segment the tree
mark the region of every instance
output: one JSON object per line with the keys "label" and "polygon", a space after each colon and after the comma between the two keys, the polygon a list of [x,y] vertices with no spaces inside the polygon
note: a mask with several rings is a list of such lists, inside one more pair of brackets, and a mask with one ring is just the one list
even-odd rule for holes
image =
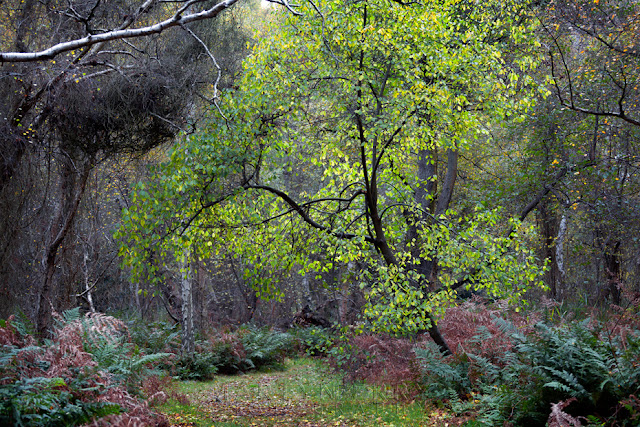
{"label": "tree", "polygon": [[[137,202],[124,217],[122,255],[134,267],[148,248],[161,245],[166,254],[179,254],[183,244],[197,244],[204,260],[215,251],[217,239],[238,241],[237,250],[258,269],[297,268],[302,274],[332,270],[334,263],[363,262],[369,266],[362,278],[370,299],[368,312],[376,328],[405,333],[428,332],[445,353],[450,351],[433,318],[454,296],[454,289],[464,285],[487,289],[493,295],[507,294],[517,299],[536,280],[541,267],[522,245],[517,232],[509,232],[507,237],[496,236],[498,214],[480,210],[460,217],[448,209],[453,196],[458,154],[478,138],[482,122],[507,118],[528,100],[516,96],[520,78],[516,70],[530,68],[533,59],[527,55],[510,62],[503,59],[508,40],[523,41],[529,24],[516,4],[441,2],[408,5],[379,0],[350,3],[337,0],[322,4],[310,3],[299,8],[303,16],[278,18],[247,63],[239,90],[224,100],[224,117],[213,117],[209,128],[174,151],[170,162],[159,169],[151,191],[147,187],[139,189]],[[314,193],[291,194],[281,186],[286,173],[305,173],[304,168],[312,169],[323,176]],[[440,193],[433,184],[441,178],[435,169],[438,151],[446,153],[447,165]],[[310,261],[306,257],[313,251],[331,251],[331,261]],[[419,267],[437,259],[441,269],[431,278]],[[260,283],[260,295],[274,292],[273,282]],[[237,232],[239,227],[251,225],[250,231]]]}
{"label": "tree", "polygon": [[[72,254],[77,245],[71,238],[86,189],[96,166],[131,156],[139,156],[173,139],[178,131],[193,128],[197,122],[197,98],[215,104],[219,88],[225,83],[221,75],[224,70],[233,75],[234,69],[223,70],[213,53],[225,52],[217,42],[207,44],[215,33],[199,23],[216,17],[237,1],[216,3],[193,1],[167,3],[148,1],[138,4],[127,2],[39,2],[29,0],[6,4],[6,18],[1,25],[3,37],[0,43],[2,114],[0,189],[11,215],[3,218],[2,229],[11,231],[3,242],[4,249],[15,246],[35,220],[47,222],[33,247],[40,246],[33,256],[42,259],[42,272],[37,284],[35,317],[41,336],[49,325],[50,308],[56,305],[58,281],[72,279],[61,277],[60,258]],[[10,271],[9,250],[2,250],[2,275],[6,277]],[[241,33],[230,20],[220,20],[228,35]],[[241,48],[227,46],[226,53],[245,50],[246,37],[240,37]],[[41,206],[32,217],[31,207],[39,202],[34,197],[42,197]],[[170,28],[181,29],[161,37],[156,36]],[[24,195],[22,199],[10,197],[13,194]]]}
{"label": "tree", "polygon": [[[549,197],[540,212],[544,218],[547,250],[550,259],[562,254],[551,247],[572,220],[574,233],[564,234],[574,246],[576,265],[562,266],[573,270],[574,283],[596,284],[599,301],[607,294],[616,305],[620,303],[620,287],[624,281],[623,264],[629,270],[633,268],[637,238],[627,238],[637,234],[637,214],[633,208],[638,192],[637,172],[639,167],[634,160],[638,150],[637,137],[640,69],[637,64],[639,8],[635,1],[599,1],[563,0],[551,2],[541,13],[543,41],[548,48],[549,87],[557,103],[535,118],[536,122],[554,122],[543,132],[547,143],[542,149],[546,155],[542,167],[550,172],[563,170],[572,172],[564,174],[553,195]],[[556,277],[564,274],[558,267]]]}

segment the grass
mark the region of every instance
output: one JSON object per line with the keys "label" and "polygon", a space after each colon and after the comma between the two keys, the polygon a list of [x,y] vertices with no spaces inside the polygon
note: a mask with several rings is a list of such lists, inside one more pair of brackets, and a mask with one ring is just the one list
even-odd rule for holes
{"label": "grass", "polygon": [[391,390],[362,383],[344,384],[340,376],[334,373],[320,361],[306,358],[285,361],[286,371],[258,372],[237,376],[218,376],[214,381],[206,382],[185,381],[177,383],[178,391],[188,397],[189,405],[171,399],[161,408],[173,425],[222,426],[385,426],[438,425],[444,414],[432,411],[419,402],[398,402]]}

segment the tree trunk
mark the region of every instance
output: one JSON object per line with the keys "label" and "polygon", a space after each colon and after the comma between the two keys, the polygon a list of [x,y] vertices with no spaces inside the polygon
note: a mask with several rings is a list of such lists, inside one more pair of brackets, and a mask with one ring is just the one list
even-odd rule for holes
{"label": "tree trunk", "polygon": [[604,255],[605,271],[607,278],[607,290],[606,292],[610,298],[612,303],[619,306],[621,302],[621,277],[622,279],[621,271],[620,252],[621,242],[617,241],[606,245]]}
{"label": "tree trunk", "polygon": [[567,220],[566,215],[562,215],[559,225],[557,238],[556,239],[556,262],[558,273],[558,279],[556,287],[559,292],[560,299],[564,299],[564,292],[565,294],[564,284],[566,275],[566,271],[564,263],[564,242],[566,237],[567,225]]}
{"label": "tree trunk", "polygon": [[83,259],[83,269],[85,293],[87,301],[89,305],[90,312],[94,313],[96,312],[93,300],[92,291],[92,287],[90,283],[90,275],[88,263],[89,257],[88,249],[85,243],[84,248]]}
{"label": "tree trunk", "polygon": [[546,282],[550,289],[550,298],[557,299],[559,294],[557,285],[560,281],[557,259],[557,251],[554,247],[556,242],[556,237],[559,232],[555,216],[549,207],[548,199],[546,197],[539,206],[538,211],[540,218],[540,223],[543,239],[543,244],[544,258],[549,260],[550,267],[546,274]]}
{"label": "tree trunk", "polygon": [[182,322],[182,344],[181,351],[183,356],[187,356],[193,354],[195,347],[195,340],[193,314],[193,280],[194,276],[193,271],[194,263],[192,259],[192,255],[188,249],[185,255],[185,260],[181,268],[181,273],[182,277],[181,284],[181,296],[182,302],[181,306]]}
{"label": "tree trunk", "polygon": [[57,264],[57,255],[60,247],[71,228],[85,190],[91,168],[91,162],[87,160],[82,165],[80,171],[76,170],[71,159],[67,158],[62,167],[61,175],[62,179],[61,186],[61,200],[58,204],[50,230],[50,240],[46,247],[43,261],[44,269],[44,277],[38,299],[36,327],[38,337],[44,337],[51,324],[51,310],[54,304],[51,300],[52,292],[55,288],[55,272]]}
{"label": "tree trunk", "polygon": [[[370,181],[366,175],[366,168],[364,168],[365,174],[365,182],[368,183],[366,191],[366,197],[367,205],[375,237],[375,247],[382,256],[388,266],[399,264],[393,250],[387,241],[382,221],[379,214],[377,202],[378,198],[377,175],[375,169],[372,173]],[[447,194],[444,195],[445,200],[436,207],[436,212],[445,205],[448,207],[457,171],[457,152],[454,150],[448,150],[449,159],[448,164],[451,169],[447,169],[447,175],[444,186],[447,188]],[[430,313],[426,313],[426,317],[430,320],[430,325],[426,331],[438,346],[444,355],[450,355],[451,351]],[[421,286],[418,282],[414,286]],[[363,165],[367,164],[363,160]]]}

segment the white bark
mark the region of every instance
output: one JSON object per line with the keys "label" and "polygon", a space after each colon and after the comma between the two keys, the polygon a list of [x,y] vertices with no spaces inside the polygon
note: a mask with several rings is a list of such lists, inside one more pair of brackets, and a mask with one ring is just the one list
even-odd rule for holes
{"label": "white bark", "polygon": [[84,281],[85,287],[85,291],[87,299],[91,312],[96,312],[92,296],[92,287],[89,279],[90,277],[88,265],[89,255],[87,246],[85,245],[84,249],[83,262]]}
{"label": "white bark", "polygon": [[[213,18],[240,0],[225,0],[208,9],[193,13],[183,14],[187,8],[200,1],[195,0],[187,2],[184,6],[170,18],[153,25],[131,29],[118,29],[65,42],[59,43],[44,50],[36,52],[8,52],[0,53],[0,63],[5,62],[27,62],[49,60],[64,52],[93,46],[97,44],[114,40],[138,38],[160,33],[170,28],[178,26],[183,26],[190,23]],[[151,6],[152,1],[147,1],[140,9]]]}
{"label": "white bark", "polygon": [[566,275],[565,271],[563,255],[563,246],[566,234],[567,228],[567,220],[565,215],[563,215],[560,222],[559,227],[558,234],[556,240],[556,262],[560,278],[559,277],[560,281],[564,281],[565,275]]}
{"label": "white bark", "polygon": [[303,277],[302,283],[303,295],[305,302],[305,304],[309,306],[311,309],[312,305],[312,296],[310,286],[309,273],[305,273]]}
{"label": "white bark", "polygon": [[194,352],[195,342],[193,315],[193,271],[190,253],[186,251],[185,261],[182,266],[181,271],[182,276],[181,285],[182,311],[182,355],[189,355]]}
{"label": "white bark", "polygon": [[343,324],[347,324],[350,309],[350,305],[353,287],[355,273],[355,269],[356,265],[354,261],[349,261],[347,265],[346,274],[342,277],[342,281],[341,285],[340,294],[339,306],[338,306],[340,322]]}

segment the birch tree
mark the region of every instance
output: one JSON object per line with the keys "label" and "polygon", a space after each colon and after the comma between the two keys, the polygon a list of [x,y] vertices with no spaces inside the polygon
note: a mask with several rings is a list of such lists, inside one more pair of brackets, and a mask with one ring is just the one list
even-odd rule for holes
{"label": "birch tree", "polygon": [[[257,269],[275,270],[288,269],[303,274],[332,270],[334,263],[360,262],[369,266],[360,280],[370,299],[366,313],[374,329],[404,334],[427,332],[446,354],[450,351],[437,326],[437,317],[451,301],[456,287],[473,285],[518,300],[530,286],[539,284],[540,265],[517,236],[524,231],[515,221],[507,238],[497,234],[499,214],[478,209],[473,215],[459,215],[448,209],[454,196],[458,153],[473,143],[484,120],[505,119],[527,104],[527,97],[518,97],[520,71],[533,65],[530,55],[505,60],[509,40],[523,41],[528,30],[517,4],[438,2],[408,5],[379,0],[352,3],[337,0],[300,6],[301,16],[289,16],[275,21],[246,64],[239,90],[225,99],[224,117],[213,115],[206,132],[192,137],[173,152],[171,161],[160,168],[154,181],[139,190],[137,202],[124,216],[122,255],[135,266],[146,248],[164,240],[159,236],[180,235],[188,229],[200,233],[199,245],[206,255],[215,254],[217,241],[235,242],[235,249]],[[313,192],[294,193],[282,185],[286,173],[301,173],[312,168],[321,177]],[[415,266],[437,259],[441,269],[431,278]],[[277,284],[269,281],[255,284],[259,295],[277,294]],[[436,152],[446,153],[447,161],[442,174],[435,172]],[[332,258],[312,261],[308,256],[313,250],[332,254]],[[441,180],[440,192],[428,185]]]}

